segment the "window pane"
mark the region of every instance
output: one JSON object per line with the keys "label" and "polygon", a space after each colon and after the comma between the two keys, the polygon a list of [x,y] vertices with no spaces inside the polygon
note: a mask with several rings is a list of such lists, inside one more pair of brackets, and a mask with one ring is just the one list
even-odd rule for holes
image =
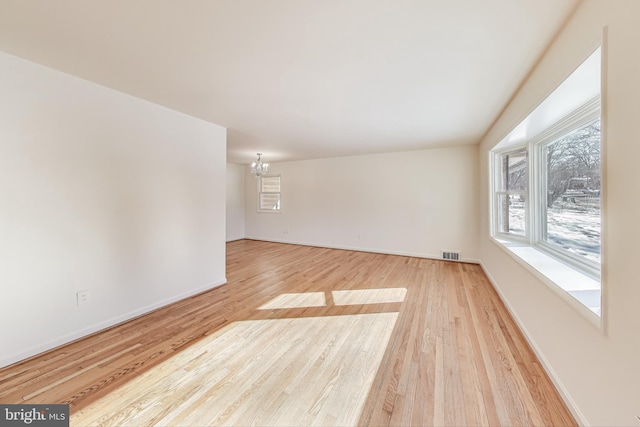
{"label": "window pane", "polygon": [[513,153],[502,156],[502,169],[500,191],[526,191],[527,187],[527,162],[526,151],[520,151],[522,152]]}
{"label": "window pane", "polygon": [[280,193],[260,193],[260,205],[259,209],[264,210],[276,210],[280,208]]}
{"label": "window pane", "polygon": [[546,187],[547,191],[546,210],[546,231],[545,240],[559,246],[568,251],[593,261],[600,262],[601,240],[600,199],[601,189],[600,166],[600,118],[545,146],[543,152],[546,158],[547,168]]}
{"label": "window pane", "polygon": [[272,177],[261,177],[261,192],[280,192],[280,176],[274,176]]}
{"label": "window pane", "polygon": [[499,211],[498,226],[500,232],[505,233],[509,233],[524,236],[525,234],[525,198],[521,195],[499,195],[498,198]]}

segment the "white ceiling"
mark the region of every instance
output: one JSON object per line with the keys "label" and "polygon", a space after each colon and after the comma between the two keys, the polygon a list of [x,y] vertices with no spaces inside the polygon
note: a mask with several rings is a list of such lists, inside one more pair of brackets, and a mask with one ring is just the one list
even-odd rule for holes
{"label": "white ceiling", "polygon": [[580,0],[126,0],[0,0],[0,50],[58,69],[223,126],[228,127],[228,161],[249,164],[259,150],[266,161],[294,160],[478,143]]}

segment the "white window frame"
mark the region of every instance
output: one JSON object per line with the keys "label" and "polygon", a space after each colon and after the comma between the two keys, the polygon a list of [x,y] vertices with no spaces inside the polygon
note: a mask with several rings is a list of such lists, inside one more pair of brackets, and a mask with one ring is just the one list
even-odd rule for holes
{"label": "white window frame", "polygon": [[[491,233],[494,241],[504,248],[515,258],[523,262],[564,298],[572,300],[570,286],[578,282],[590,287],[597,283],[601,290],[601,263],[594,263],[544,240],[544,228],[546,224],[546,164],[543,160],[543,150],[546,145],[553,142],[599,117],[602,121],[601,98],[597,96],[577,109],[536,137],[502,150],[495,149],[490,152],[490,185]],[[527,150],[528,171],[528,185],[525,193],[525,236],[509,233],[504,233],[499,231],[499,195],[506,193],[500,188],[503,155],[521,152]],[[596,313],[597,318],[593,317],[593,311],[582,301],[576,299],[572,304],[582,312],[599,327],[602,327],[602,305]],[[601,141],[601,181],[605,180],[603,172],[604,130],[602,128]],[[600,195],[603,197],[604,187]]]}
{"label": "white window frame", "polygon": [[[270,174],[260,176],[257,181],[257,213],[282,213],[282,179],[281,175]],[[278,194],[278,206],[273,209],[267,209],[261,208],[262,204],[261,202],[263,194]],[[268,192],[262,191],[263,187],[262,182],[263,178],[279,178],[279,192]]]}
{"label": "white window frame", "polygon": [[[536,247],[568,264],[595,279],[600,281],[600,264],[588,260],[561,248],[556,245],[545,240],[546,218],[546,195],[547,170],[544,155],[545,146],[582,127],[597,118],[601,118],[601,101],[599,95],[566,117],[547,131],[532,140],[529,144],[531,151],[535,153],[532,157],[535,173],[530,174],[529,187],[534,189],[536,197],[532,206],[534,210],[533,217],[540,219],[531,224],[532,237],[531,241]],[[532,179],[534,174],[540,179]],[[601,177],[602,175],[602,160],[601,162]]]}
{"label": "white window frame", "polygon": [[[492,228],[492,234],[503,239],[525,242],[529,242],[529,224],[530,216],[529,211],[530,207],[529,192],[530,179],[531,175],[530,170],[530,156],[526,145],[520,145],[522,146],[512,147],[506,150],[498,150],[494,151],[493,162],[492,168],[493,172],[492,193],[493,191],[492,202],[492,211],[493,215]],[[500,231],[500,203],[499,198],[503,196],[518,195],[525,198],[525,204],[524,235]],[[527,159],[527,187],[524,191],[514,190],[503,190],[499,187],[502,180],[502,160],[504,156],[516,154],[524,152]]]}

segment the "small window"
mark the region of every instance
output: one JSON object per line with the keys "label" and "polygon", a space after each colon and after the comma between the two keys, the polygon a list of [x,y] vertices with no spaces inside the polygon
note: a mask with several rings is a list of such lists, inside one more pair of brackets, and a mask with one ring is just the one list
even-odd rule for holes
{"label": "small window", "polygon": [[280,212],[281,208],[281,187],[280,189],[281,180],[281,176],[263,176],[259,178],[258,212],[264,212],[269,213]]}

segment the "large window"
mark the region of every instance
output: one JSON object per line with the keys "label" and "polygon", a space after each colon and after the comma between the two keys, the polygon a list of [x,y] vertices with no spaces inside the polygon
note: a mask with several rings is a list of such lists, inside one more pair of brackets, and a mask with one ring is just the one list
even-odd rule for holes
{"label": "large window", "polygon": [[[601,139],[600,98],[596,97],[583,105],[543,132],[533,138],[521,141],[517,146],[494,150],[492,159],[493,181],[493,236],[532,265],[546,275],[560,277],[555,283],[595,313],[600,315],[601,209]],[[565,268],[571,269],[589,278],[583,282],[559,270]],[[534,249],[551,260],[557,260],[556,265],[528,251],[522,251],[523,247]]]}
{"label": "large window", "polygon": [[560,137],[550,142],[541,145],[541,159],[544,163],[542,189],[544,196],[542,214],[542,240],[555,249],[564,251],[569,255],[596,268],[600,262],[601,238],[600,198],[601,194],[601,135],[600,118],[598,117]]}
{"label": "large window", "polygon": [[600,79],[600,49],[597,49],[588,59],[514,129],[498,143],[491,153],[491,228],[494,241],[527,266],[556,292],[598,324],[602,324],[599,317],[595,318],[591,314],[601,315],[601,269],[602,235],[601,231],[602,161],[602,137]]}
{"label": "large window", "polygon": [[552,128],[541,137],[526,142],[524,147],[508,152],[496,152],[494,160],[495,224],[496,234],[506,239],[526,241],[574,263],[596,278],[599,274],[601,230],[600,209],[601,181],[600,168],[601,140],[599,98],[586,104],[564,121]]}

